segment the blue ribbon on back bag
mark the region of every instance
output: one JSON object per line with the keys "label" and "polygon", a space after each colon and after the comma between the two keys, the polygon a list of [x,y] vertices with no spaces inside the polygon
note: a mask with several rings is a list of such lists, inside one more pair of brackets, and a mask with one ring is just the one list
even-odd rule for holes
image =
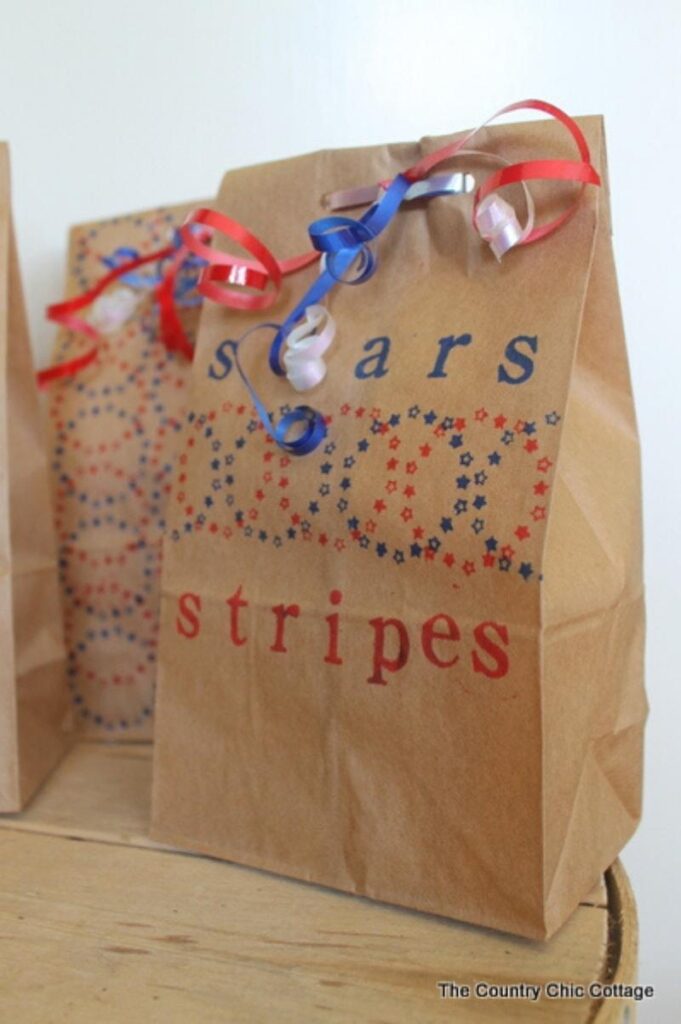
{"label": "blue ribbon on back bag", "polygon": [[[196,292],[200,271],[206,263],[197,256],[190,253],[185,257],[175,288],[175,302],[185,308],[197,306],[203,302],[202,297]],[[120,281],[132,289],[140,291],[151,290],[161,283],[163,276],[163,266],[166,258],[158,261],[156,272],[148,273],[133,271],[121,276]],[[110,254],[99,258],[108,269],[113,270],[125,263],[139,258],[140,254],[136,248],[121,245]],[[175,231],[173,235],[173,247],[178,250],[182,243],[179,232]]]}

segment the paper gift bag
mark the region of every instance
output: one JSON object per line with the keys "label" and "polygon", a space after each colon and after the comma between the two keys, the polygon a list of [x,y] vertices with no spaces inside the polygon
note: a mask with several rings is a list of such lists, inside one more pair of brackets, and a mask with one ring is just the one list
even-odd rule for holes
{"label": "paper gift bag", "polygon": [[[379,899],[533,937],[554,933],[613,860],[639,820],[642,734],[646,710],[642,679],[643,624],[638,443],[613,261],[607,187],[586,189],[572,218],[543,242],[513,250],[499,264],[471,227],[471,198],[446,196],[404,205],[376,246],[377,272],[359,288],[337,286],[327,300],[338,329],[324,380],[308,399],[326,418],[327,437],[315,451],[297,458],[277,446],[262,425],[237,369],[234,342],[259,318],[238,319],[211,305],[203,311],[164,557],[159,698],[154,769],[153,836],[164,842]],[[219,208],[265,240],[277,256],[301,250],[307,225],[324,214],[323,196],[332,191],[389,179],[443,141],[320,153],[226,174]],[[553,121],[485,129],[475,146],[512,163],[547,153],[571,159],[569,141]],[[275,419],[300,398],[267,366],[267,330],[239,345],[241,368]],[[576,195],[573,185],[532,186],[540,220],[556,215]],[[602,121],[581,119],[596,168],[606,174]],[[288,289],[268,319],[281,321],[315,277],[310,269]],[[468,156],[456,165],[484,179],[490,168]]]}
{"label": "paper gift bag", "polygon": [[[123,739],[145,739],[151,737],[156,667],[161,537],[190,363],[184,355],[169,350],[161,336],[155,286],[167,263],[146,265],[117,279],[95,300],[86,317],[100,334],[95,361],[48,384],[53,452],[53,474],[68,654],[68,683],[77,723],[85,735]],[[75,226],[70,233],[66,296],[87,294],[112,267],[166,248],[193,203]],[[64,329],[56,340],[55,365],[66,368],[90,346],[78,333]],[[198,316],[198,298],[192,288],[191,269],[179,279],[184,330],[191,336]]]}
{"label": "paper gift bag", "polygon": [[44,426],[34,374],[10,202],[9,152],[6,144],[0,143],[0,476],[0,808],[0,812],[19,811],[55,765],[67,746],[70,718],[65,676],[65,654],[57,572],[57,561]]}

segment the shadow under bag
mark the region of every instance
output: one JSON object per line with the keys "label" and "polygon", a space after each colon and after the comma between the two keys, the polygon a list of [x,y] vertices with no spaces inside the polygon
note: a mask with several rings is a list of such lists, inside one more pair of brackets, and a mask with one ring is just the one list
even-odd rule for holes
{"label": "shadow under bag", "polygon": [[[377,272],[359,288],[337,286],[327,298],[337,329],[325,379],[305,400],[327,416],[327,436],[316,450],[297,459],[278,447],[264,430],[236,368],[232,342],[264,318],[207,305],[203,311],[164,554],[153,814],[154,839],[381,900],[538,938],[551,936],[598,880],[635,829],[640,816],[642,739],[645,717],[639,448],[612,252],[608,190],[586,188],[574,216],[546,240],[510,251],[499,264],[471,227],[471,198],[446,196],[405,205],[376,244]],[[391,178],[444,140],[321,153],[226,174],[218,208],[266,241],[279,260],[306,248],[306,225],[325,214],[321,198],[330,192]],[[511,163],[549,153],[572,157],[562,126],[546,121],[484,129],[475,146]],[[239,348],[243,369],[276,420],[300,400],[287,381],[271,374],[266,357],[272,334],[264,330]],[[575,196],[574,185],[532,185],[540,221],[560,213]],[[318,273],[312,268],[295,277],[266,319],[282,322]],[[602,119],[579,119],[596,168],[606,178]],[[456,167],[484,179],[490,166],[464,156]]]}

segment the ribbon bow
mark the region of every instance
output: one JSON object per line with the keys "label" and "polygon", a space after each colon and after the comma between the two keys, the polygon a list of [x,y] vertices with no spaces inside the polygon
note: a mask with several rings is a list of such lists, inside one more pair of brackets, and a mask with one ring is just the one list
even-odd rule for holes
{"label": "ribbon bow", "polygon": [[[427,177],[433,168],[461,153],[480,127],[456,141],[423,158],[407,170],[376,186],[332,195],[328,201],[332,208],[373,202],[365,214],[357,220],[340,214],[327,216],[312,223],[309,232],[314,249],[322,255],[322,272],[281,325],[272,324],[262,325],[276,332],[269,353],[269,364],[274,375],[291,377],[287,355],[281,356],[285,342],[302,326],[304,338],[309,329],[301,323],[336,284],[358,285],[370,279],[378,264],[371,245],[391,223],[406,198],[430,198],[443,193],[434,179]],[[533,206],[528,192],[528,222],[523,230],[514,210],[496,191],[506,185],[540,179],[578,181],[583,187],[587,184],[600,185],[600,177],[591,164],[587,142],[575,121],[557,107],[539,100],[528,100],[506,106],[486,121],[485,125],[502,114],[527,108],[549,113],[568,129],[578,148],[580,160],[537,160],[508,164],[488,177],[475,193],[472,222],[483,238],[488,241],[497,260],[513,246],[531,244],[558,229],[575,211],[579,196],[566,211],[548,223],[535,227]],[[262,422],[275,441],[293,454],[304,454],[311,450],[311,436],[318,436],[317,445],[326,434],[325,422],[320,413],[306,406],[288,414],[275,429],[268,418]],[[287,440],[282,430],[284,419],[289,426],[297,421],[305,422],[305,444]],[[254,390],[239,365],[239,370],[252,395]],[[317,376],[326,367],[315,366]],[[310,370],[310,380],[315,380],[315,372]],[[305,380],[302,374],[294,380]],[[235,349],[238,364],[238,343]]]}

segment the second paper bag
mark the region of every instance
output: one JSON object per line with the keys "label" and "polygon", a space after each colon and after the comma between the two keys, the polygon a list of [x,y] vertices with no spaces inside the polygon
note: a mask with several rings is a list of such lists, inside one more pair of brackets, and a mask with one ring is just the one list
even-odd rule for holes
{"label": "second paper bag", "polygon": [[[68,662],[68,685],[78,730],[91,737],[138,740],[152,737],[159,602],[161,536],[190,368],[189,359],[164,344],[154,287],[169,264],[167,257],[124,276],[97,298],[87,318],[100,332],[96,359],[84,368],[49,383],[52,464]],[[193,207],[186,203],[79,225],[70,231],[66,291],[71,299],[88,294],[115,265],[170,247],[177,227]],[[53,372],[93,347],[81,334],[64,328],[57,337]],[[192,305],[181,311],[185,328],[192,337],[198,318],[198,306]],[[181,281],[189,298],[193,298],[191,269],[184,272]]]}

